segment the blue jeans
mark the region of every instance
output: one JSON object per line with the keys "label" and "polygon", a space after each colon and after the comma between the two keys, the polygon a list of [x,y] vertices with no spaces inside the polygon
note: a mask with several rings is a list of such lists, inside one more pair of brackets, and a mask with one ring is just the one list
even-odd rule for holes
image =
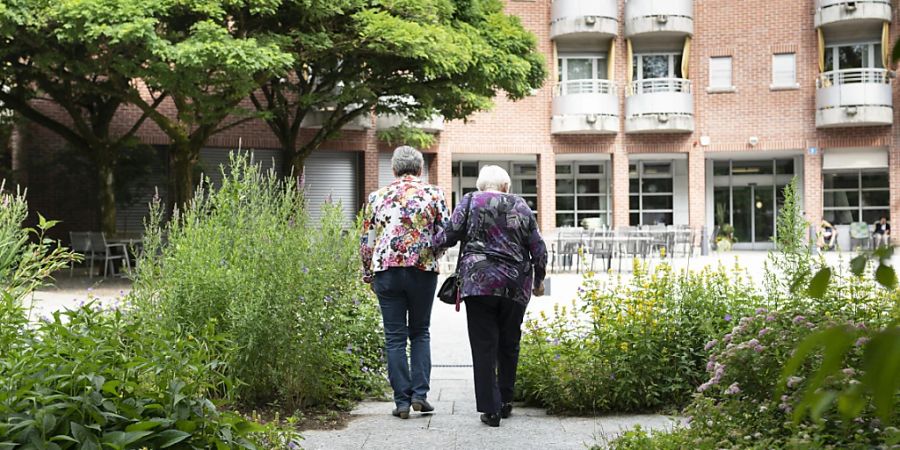
{"label": "blue jeans", "polygon": [[[426,399],[430,386],[431,359],[429,326],[437,282],[437,273],[424,271],[414,268],[392,268],[375,274],[373,289],[378,297],[384,325],[386,354],[389,380],[394,392],[394,402],[399,407],[410,406],[412,399]],[[411,347],[409,357],[407,355],[407,340]]]}

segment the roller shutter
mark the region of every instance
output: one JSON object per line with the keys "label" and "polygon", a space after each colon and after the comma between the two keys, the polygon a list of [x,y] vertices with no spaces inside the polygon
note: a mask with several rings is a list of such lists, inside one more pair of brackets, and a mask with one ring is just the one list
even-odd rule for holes
{"label": "roller shutter", "polygon": [[168,184],[167,155],[166,148],[158,147],[154,149],[156,158],[152,158],[146,175],[134,180],[128,188],[128,195],[118,195],[116,209],[116,230],[118,234],[144,234],[144,220],[148,216],[150,204],[158,191],[163,205],[166,205]]}
{"label": "roller shutter", "polygon": [[305,189],[308,211],[311,219],[316,222],[322,218],[322,206],[330,199],[335,203],[340,202],[346,220],[348,225],[355,221],[359,206],[358,154],[354,152],[339,152],[315,151],[305,160]]}

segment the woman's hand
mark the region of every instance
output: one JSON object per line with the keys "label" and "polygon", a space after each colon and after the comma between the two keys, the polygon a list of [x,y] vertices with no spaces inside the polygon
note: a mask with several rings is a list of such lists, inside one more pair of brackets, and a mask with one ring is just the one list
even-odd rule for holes
{"label": "woman's hand", "polygon": [[533,293],[536,296],[544,296],[545,291],[545,287],[543,282],[542,281],[538,287],[534,288]]}

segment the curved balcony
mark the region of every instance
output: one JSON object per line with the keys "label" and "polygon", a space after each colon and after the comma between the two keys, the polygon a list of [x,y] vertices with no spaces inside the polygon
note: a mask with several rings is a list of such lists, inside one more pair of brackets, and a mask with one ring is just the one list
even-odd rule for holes
{"label": "curved balcony", "polygon": [[[376,116],[376,130],[385,130],[397,127],[406,122],[405,118],[398,114],[386,114]],[[425,132],[430,133],[438,133],[444,130],[444,121],[442,116],[433,116],[430,120],[419,122],[408,123],[409,126],[420,129]]]}
{"label": "curved balcony", "polygon": [[569,81],[559,85],[556,90],[552,105],[552,112],[551,133],[559,135],[570,134],[614,134],[619,132],[619,108],[618,91],[614,83],[608,80],[595,79]]}
{"label": "curved balcony", "polygon": [[821,128],[891,125],[893,117],[892,104],[892,85],[888,70],[883,69],[849,69],[822,73],[817,80],[816,111],[816,127]]}
{"label": "curved balcony", "polygon": [[869,21],[874,25],[892,21],[891,4],[890,0],[861,0],[857,1],[839,0],[817,0],[817,7],[815,17],[815,26],[827,28],[849,26],[858,27]]}
{"label": "curved balcony", "polygon": [[690,80],[675,78],[656,78],[634,81],[630,87],[629,94],[626,98],[626,120],[625,129],[626,133],[661,133],[694,132],[694,112],[692,90],[692,84]]}
{"label": "curved balcony", "polygon": [[625,34],[628,38],[651,33],[666,34],[674,36],[680,36],[693,35],[694,21],[693,0],[627,0],[625,4]]}
{"label": "curved balcony", "polygon": [[613,37],[618,34],[618,13],[616,0],[554,0],[551,7],[551,25],[550,38],[556,40],[574,38],[591,37],[604,38]]}

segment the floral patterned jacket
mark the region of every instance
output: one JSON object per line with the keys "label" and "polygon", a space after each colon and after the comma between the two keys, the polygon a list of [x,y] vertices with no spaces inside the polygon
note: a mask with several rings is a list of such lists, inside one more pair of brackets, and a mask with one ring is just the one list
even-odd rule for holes
{"label": "floral patterned jacket", "polygon": [[424,271],[438,271],[438,259],[443,252],[436,252],[432,245],[433,237],[440,231],[449,218],[449,211],[442,191],[438,188],[423,182],[419,178],[412,176],[404,176],[373,193],[369,197],[363,213],[363,226],[360,249],[364,280],[369,283],[376,272],[384,271],[392,267],[414,267]]}
{"label": "floral patterned jacket", "polygon": [[531,298],[533,287],[539,286],[545,279],[547,260],[546,246],[537,226],[534,214],[522,198],[515,195],[496,192],[474,192],[464,196],[453,213],[449,225],[436,234],[434,244],[435,248],[445,248],[453,246],[459,241],[465,241],[460,266],[458,270],[462,285],[460,294],[462,298],[474,296],[499,296],[509,298],[526,306]]}

